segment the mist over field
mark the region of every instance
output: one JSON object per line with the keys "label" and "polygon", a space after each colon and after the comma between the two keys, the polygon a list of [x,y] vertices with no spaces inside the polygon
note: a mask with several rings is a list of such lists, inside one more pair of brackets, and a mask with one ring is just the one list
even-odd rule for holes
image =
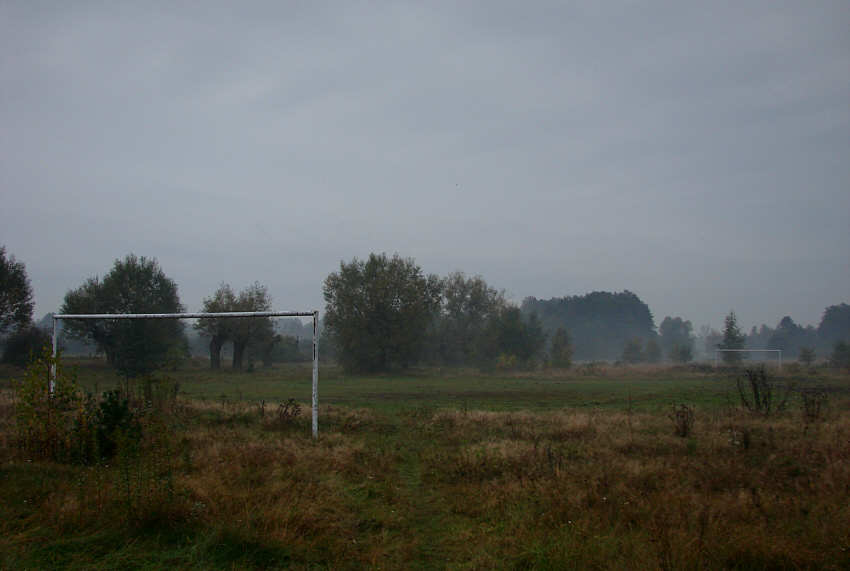
{"label": "mist over field", "polygon": [[817,327],[826,308],[850,300],[850,104],[850,12],[842,2],[745,4],[739,5],[583,2],[521,6],[474,2],[452,5],[208,3],[36,3],[13,0],[0,3],[0,242],[26,264],[35,295],[37,317],[59,309],[66,294],[129,253],[156,258],[179,287],[181,301],[195,312],[223,281],[239,289],[258,281],[267,287],[277,310],[323,310],[322,281],[344,261],[383,252],[413,257],[427,273],[480,275],[516,303],[598,293],[634,291],[651,310],[656,326],[669,315],[718,330],[732,308],[745,328],[777,325],[785,315],[801,326]]}

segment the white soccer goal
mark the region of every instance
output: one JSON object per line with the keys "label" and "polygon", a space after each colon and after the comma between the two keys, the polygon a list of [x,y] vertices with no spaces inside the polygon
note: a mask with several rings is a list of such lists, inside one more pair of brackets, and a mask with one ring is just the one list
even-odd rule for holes
{"label": "white soccer goal", "polygon": [[724,352],[743,353],[776,353],[778,357],[778,368],[780,372],[782,369],[782,359],[781,350],[763,350],[731,349],[715,349],[715,366],[719,365],[718,364],[718,358],[719,354]]}
{"label": "white soccer goal", "polygon": [[[317,332],[319,311],[315,310],[311,312],[281,312],[277,311],[249,312],[190,313],[132,314],[58,314],[53,316],[52,346],[54,357],[57,353],[58,347],[57,321],[63,319],[153,319],[190,319],[223,318],[268,317],[312,317],[313,323],[312,412],[312,432],[314,438],[318,436],[318,342]],[[53,381],[51,377],[50,391],[53,392]]]}

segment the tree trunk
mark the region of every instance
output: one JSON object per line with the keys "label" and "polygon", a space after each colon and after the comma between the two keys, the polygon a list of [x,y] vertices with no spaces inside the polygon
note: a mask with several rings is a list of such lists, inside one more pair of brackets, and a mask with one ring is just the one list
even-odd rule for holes
{"label": "tree trunk", "polygon": [[224,343],[224,337],[214,336],[209,343],[210,361],[211,369],[217,370],[221,368],[221,350]]}
{"label": "tree trunk", "polygon": [[271,355],[274,345],[282,340],[281,335],[275,335],[263,348],[262,361],[263,367],[272,367],[272,359]]}
{"label": "tree trunk", "polygon": [[237,339],[233,341],[233,349],[232,368],[236,370],[242,370],[243,357],[247,343],[246,341]]}

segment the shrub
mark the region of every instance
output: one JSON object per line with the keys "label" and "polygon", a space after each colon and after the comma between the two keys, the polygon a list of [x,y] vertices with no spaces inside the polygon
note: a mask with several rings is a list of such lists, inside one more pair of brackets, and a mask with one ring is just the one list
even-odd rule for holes
{"label": "shrub", "polygon": [[628,364],[634,364],[641,363],[646,361],[642,340],[636,337],[628,341],[625,346],[621,355],[620,360]]}
{"label": "shrub", "polygon": [[51,345],[51,338],[46,331],[34,325],[27,325],[19,328],[13,334],[9,336],[5,343],[5,348],[3,352],[3,362],[9,364],[24,368],[32,361],[44,352],[46,348]]}
{"label": "shrub", "polygon": [[801,391],[802,405],[802,410],[804,418],[808,421],[813,421],[819,418],[828,401],[828,396],[825,391],[816,389],[805,389]]}
{"label": "shrub", "polygon": [[694,408],[681,403],[678,407],[673,406],[670,418],[673,420],[675,428],[675,435],[683,438],[688,436],[692,433],[694,421]]}
{"label": "shrub", "polygon": [[831,366],[838,369],[846,369],[850,370],[850,345],[843,339],[835,342],[833,346],[832,353],[829,360]]}
{"label": "shrub", "polygon": [[551,367],[558,369],[569,369],[572,365],[572,359],[573,349],[571,337],[564,327],[559,327],[553,337],[550,345]]}
{"label": "shrub", "polygon": [[29,454],[48,460],[64,461],[75,460],[90,461],[94,448],[96,416],[93,399],[89,396],[84,396],[78,387],[76,370],[66,371],[58,356],[54,356],[48,348],[27,367],[23,380],[16,388],[16,415],[19,445]]}
{"label": "shrub", "polygon": [[176,343],[169,347],[169,348],[165,353],[163,360],[163,366],[170,368],[172,372],[177,371],[179,366],[186,362],[186,350],[183,349],[180,344]]}
{"label": "shrub", "polygon": [[279,406],[277,412],[278,418],[286,421],[295,419],[301,414],[301,406],[292,397]]}
{"label": "shrub", "polygon": [[[116,391],[115,398],[109,399],[115,425],[111,441],[115,467],[115,494],[127,521],[137,524],[148,522],[158,524],[180,516],[185,499],[175,495],[174,478],[174,445],[170,429],[159,416],[140,415],[131,414],[126,398],[122,400]],[[138,415],[144,416],[144,431],[140,420]]]}
{"label": "shrub", "polygon": [[804,346],[801,349],[798,359],[799,361],[808,367],[816,360],[816,354],[813,348]]}
{"label": "shrub", "polygon": [[781,412],[784,408],[788,397],[794,385],[789,384],[781,402],[776,407],[772,409],[773,383],[763,365],[746,369],[747,384],[740,378],[736,378],[736,384],[742,405],[750,411],[768,416],[773,412]]}
{"label": "shrub", "polygon": [[498,355],[496,362],[496,369],[501,372],[513,371],[518,368],[519,364],[519,360],[515,355],[502,352]]}
{"label": "shrub", "polygon": [[176,399],[179,392],[179,382],[169,377],[157,378],[145,377],[136,385],[138,388],[135,392],[134,399],[141,399],[142,405],[146,408],[151,408],[161,410],[167,408],[173,409],[176,403]]}
{"label": "shrub", "polygon": [[129,399],[123,398],[120,391],[115,390],[103,393],[103,399],[100,404],[98,417],[97,438],[100,458],[107,459],[114,457],[117,451],[119,441],[136,442],[141,438],[141,427],[130,407]]}

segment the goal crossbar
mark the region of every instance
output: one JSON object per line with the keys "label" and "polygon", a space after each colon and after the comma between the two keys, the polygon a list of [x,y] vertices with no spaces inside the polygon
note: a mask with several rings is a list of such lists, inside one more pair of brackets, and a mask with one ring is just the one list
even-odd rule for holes
{"label": "goal crossbar", "polygon": [[[312,432],[314,438],[318,436],[318,342],[317,333],[319,312],[316,310],[308,312],[276,311],[241,312],[175,313],[102,314],[53,314],[52,343],[53,355],[56,356],[58,352],[58,320],[82,319],[86,320],[105,319],[117,320],[130,319],[189,319],[222,318],[280,317],[312,317],[313,326],[312,409]],[[53,393],[53,375],[51,375],[50,386],[50,392]]]}

